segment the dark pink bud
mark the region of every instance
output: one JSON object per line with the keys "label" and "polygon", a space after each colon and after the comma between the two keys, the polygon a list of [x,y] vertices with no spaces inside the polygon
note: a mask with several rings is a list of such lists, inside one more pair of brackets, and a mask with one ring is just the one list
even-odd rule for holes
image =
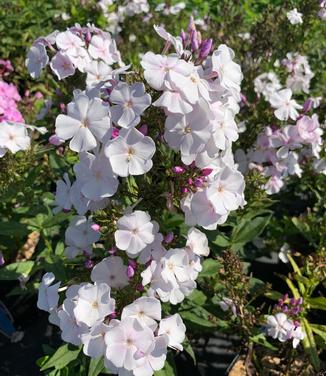
{"label": "dark pink bud", "polygon": [[289,309],[288,306],[284,306],[283,308],[283,312],[286,313],[290,310]]}
{"label": "dark pink bud", "polygon": [[119,136],[119,129],[114,127],[113,126],[112,135],[112,139],[113,139]]}
{"label": "dark pink bud", "polygon": [[202,60],[204,60],[210,53],[212,48],[213,42],[212,38],[207,40],[205,40],[201,43],[200,48],[199,58]]}
{"label": "dark pink bud", "polygon": [[95,224],[91,225],[91,227],[94,231],[99,232],[100,230],[100,226],[98,224]]}
{"label": "dark pink bud", "polygon": [[128,261],[128,265],[132,267],[133,269],[137,269],[137,262],[135,260],[129,259]]}
{"label": "dark pink bud", "polygon": [[147,124],[143,124],[139,129],[140,132],[145,136],[147,136],[148,132],[148,128]]}
{"label": "dark pink bud", "polygon": [[94,265],[93,261],[91,259],[87,259],[85,262],[85,268],[88,269],[92,269]]}
{"label": "dark pink bud", "polygon": [[30,95],[30,91],[28,90],[26,90],[24,94],[25,97],[29,97]]}
{"label": "dark pink bud", "polygon": [[2,252],[0,250],[0,266],[4,265],[5,263],[4,257]]}
{"label": "dark pink bud", "polygon": [[303,108],[303,112],[305,113],[310,111],[313,107],[313,100],[310,98],[308,98],[304,103]]}
{"label": "dark pink bud", "polygon": [[302,305],[303,303],[303,299],[301,296],[297,301],[297,305]]}
{"label": "dark pink bud", "polygon": [[189,191],[189,189],[185,187],[183,187],[181,191],[183,192],[181,193],[188,193]]}
{"label": "dark pink bud", "polygon": [[60,103],[60,105],[59,106],[61,111],[64,112],[65,112],[66,108],[66,105],[64,103]]}
{"label": "dark pink bud", "polygon": [[137,291],[141,291],[140,292],[144,291],[144,286],[140,283],[136,285],[138,286],[136,287]]}
{"label": "dark pink bud", "polygon": [[187,40],[187,36],[183,29],[182,29],[180,34],[181,40],[182,38],[182,42],[184,49],[186,46]]}
{"label": "dark pink bud", "polygon": [[109,317],[111,319],[115,319],[117,316],[116,312],[114,312],[110,314]]}
{"label": "dark pink bud", "polygon": [[132,278],[134,276],[135,272],[132,266],[129,265],[127,268],[127,274],[128,278]]}
{"label": "dark pink bud", "polygon": [[51,145],[58,146],[62,144],[63,142],[64,144],[64,140],[59,137],[55,134],[54,134],[50,136],[48,141]]}
{"label": "dark pink bud", "polygon": [[290,300],[290,304],[293,305],[297,304],[296,303],[296,299],[295,298],[291,298]]}
{"label": "dark pink bud", "polygon": [[164,242],[168,244],[172,242],[174,238],[174,236],[173,232],[170,232],[166,234],[164,238]]}
{"label": "dark pink bud", "polygon": [[39,91],[38,90],[35,94],[35,98],[38,99],[42,99],[43,98],[43,94]]}
{"label": "dark pink bud", "polygon": [[108,250],[108,253],[112,255],[115,255],[117,252],[117,248],[114,246]]}
{"label": "dark pink bud", "polygon": [[191,185],[193,184],[193,179],[191,178],[188,179],[188,184]]}
{"label": "dark pink bud", "polygon": [[184,173],[185,169],[183,167],[179,166],[174,166],[173,168],[172,166],[172,171],[175,173],[180,174]]}
{"label": "dark pink bud", "polygon": [[211,174],[213,170],[214,169],[209,168],[205,168],[201,170],[201,175],[203,176],[207,176]]}
{"label": "dark pink bud", "polygon": [[198,35],[196,30],[194,31],[193,32],[191,36],[191,48],[193,52],[197,51],[199,47]]}
{"label": "dark pink bud", "polygon": [[86,43],[90,43],[92,35],[91,37],[91,35],[90,31],[87,31],[85,38]]}
{"label": "dark pink bud", "polygon": [[200,187],[202,186],[204,182],[202,178],[198,177],[195,179],[195,183],[194,183],[196,187]]}

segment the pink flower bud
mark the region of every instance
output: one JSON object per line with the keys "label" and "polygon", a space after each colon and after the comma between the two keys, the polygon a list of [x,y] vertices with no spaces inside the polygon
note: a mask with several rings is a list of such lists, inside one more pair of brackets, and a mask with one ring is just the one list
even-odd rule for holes
{"label": "pink flower bud", "polygon": [[206,59],[206,58],[210,53],[212,48],[213,42],[212,38],[207,40],[205,40],[201,43],[200,48],[199,58],[202,60]]}
{"label": "pink flower bud", "polygon": [[198,176],[195,180],[195,183],[194,183],[196,187],[201,187],[203,184],[204,183],[203,178],[199,177]]}
{"label": "pink flower bud", "polygon": [[313,102],[311,98],[308,98],[304,103],[303,108],[303,112],[305,113],[310,111],[313,107]]}
{"label": "pink flower bud", "polygon": [[4,257],[2,252],[0,250],[0,266],[4,265],[5,263]]}
{"label": "pink flower bud", "polygon": [[112,139],[113,139],[119,136],[119,129],[114,127],[113,126],[112,135]]}
{"label": "pink flower bud", "polygon": [[193,52],[197,51],[199,47],[198,35],[196,30],[194,30],[191,35],[191,47]]}
{"label": "pink flower bud", "polygon": [[128,265],[132,267],[132,268],[136,270],[137,268],[137,262],[135,260],[129,259],[128,261]]}
{"label": "pink flower bud", "polygon": [[172,166],[172,171],[175,173],[180,174],[184,173],[185,169],[183,167],[179,166],[174,166],[173,168]]}
{"label": "pink flower bud", "polygon": [[191,178],[189,178],[187,182],[188,182],[189,185],[193,185],[193,179]]}
{"label": "pink flower bud", "polygon": [[128,278],[132,278],[134,276],[135,272],[132,266],[130,264],[127,268],[127,274]]}
{"label": "pink flower bud", "polygon": [[171,243],[173,241],[174,237],[174,236],[173,232],[170,232],[166,234],[164,238],[164,242],[167,244]]}
{"label": "pink flower bud", "polygon": [[147,136],[148,132],[148,128],[147,124],[143,124],[139,129],[140,132],[145,136]]}
{"label": "pink flower bud", "polygon": [[191,14],[188,26],[188,32],[190,33],[192,31],[196,30],[196,26],[195,25],[193,16]]}
{"label": "pink flower bud", "polygon": [[88,269],[92,269],[94,265],[93,261],[91,259],[87,259],[85,262],[85,268]]}
{"label": "pink flower bud", "polygon": [[211,174],[213,170],[214,169],[209,168],[205,168],[201,170],[201,175],[203,176],[207,176]]}
{"label": "pink flower bud", "polygon": [[51,145],[58,146],[62,144],[63,142],[64,144],[64,140],[59,137],[55,134],[54,134],[50,136],[48,141]]}
{"label": "pink flower bud", "polygon": [[108,253],[112,255],[115,255],[117,252],[117,248],[114,246],[108,250]]}
{"label": "pink flower bud", "polygon": [[110,314],[109,317],[111,319],[115,319],[117,316],[116,312],[114,312]]}
{"label": "pink flower bud", "polygon": [[60,110],[63,112],[65,112],[66,108],[66,105],[64,103],[60,103],[59,106]]}
{"label": "pink flower bud", "polygon": [[35,94],[35,98],[38,99],[42,99],[43,98],[43,94],[39,91],[38,90]]}
{"label": "pink flower bud", "polygon": [[91,227],[94,231],[99,232],[100,230],[100,226],[98,224],[95,224],[91,225]]}
{"label": "pink flower bud", "polygon": [[140,292],[144,291],[144,286],[140,283],[136,285],[138,286],[136,287],[137,291],[141,291]]}
{"label": "pink flower bud", "polygon": [[184,187],[181,189],[182,193],[188,193],[189,191],[190,190],[186,187]]}
{"label": "pink flower bud", "polygon": [[182,28],[180,35],[180,36],[182,40],[183,47],[185,48],[187,43],[187,36],[183,29]]}

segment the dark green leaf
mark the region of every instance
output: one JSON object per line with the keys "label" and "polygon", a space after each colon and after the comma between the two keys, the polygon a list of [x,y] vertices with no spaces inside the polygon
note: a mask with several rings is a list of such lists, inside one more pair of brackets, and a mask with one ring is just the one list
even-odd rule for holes
{"label": "dark green leaf", "polygon": [[15,280],[19,277],[23,275],[24,276],[28,276],[30,273],[34,265],[34,261],[28,260],[30,261],[26,261],[17,263],[13,263],[6,266],[0,268],[0,280]]}
{"label": "dark green leaf", "polygon": [[55,369],[59,369],[63,368],[71,362],[77,358],[81,350],[81,347],[77,348],[73,346],[66,344],[58,348],[58,349],[48,360],[43,366],[42,365],[41,371],[54,367]]}

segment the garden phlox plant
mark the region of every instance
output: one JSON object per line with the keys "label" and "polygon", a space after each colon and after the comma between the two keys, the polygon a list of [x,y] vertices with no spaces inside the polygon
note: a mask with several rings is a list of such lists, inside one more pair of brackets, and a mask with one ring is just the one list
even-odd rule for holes
{"label": "garden phlox plant", "polygon": [[326,162],[323,157],[322,150],[323,141],[322,136],[324,132],[314,111],[319,106],[321,98],[308,97],[302,106],[292,96],[297,93],[309,93],[310,82],[314,75],[310,68],[307,57],[296,53],[288,53],[281,63],[286,69],[289,74],[286,80],[286,87],[282,87],[277,75],[273,72],[263,73],[254,80],[254,87],[258,97],[262,95],[274,113],[275,121],[270,125],[266,126],[257,138],[256,144],[246,153],[242,150],[236,150],[236,159],[242,172],[255,168],[268,179],[264,187],[268,194],[278,193],[284,186],[288,176],[294,175],[301,177],[305,166],[310,165],[318,173],[326,174]]}
{"label": "garden phlox plant", "polygon": [[[55,134],[61,141],[69,141],[69,149],[79,154],[79,160],[73,167],[75,181],[66,173],[57,183],[54,212],[75,210],[75,215],[65,232],[66,258],[85,257],[90,281],[59,287],[59,282],[52,284],[55,276],[45,273],[40,288],[38,307],[50,313],[50,321],[60,327],[63,341],[82,346],[85,354],[93,358],[104,357],[105,366],[113,373],[138,376],[150,375],[164,366],[168,347],[181,351],[186,329],[179,314],[163,316],[161,302],[177,305],[196,288],[196,280],[202,268],[201,261],[210,252],[206,235],[195,226],[213,229],[227,220],[229,213],[245,205],[244,194],[244,179],[233,159],[232,145],[238,138],[238,129],[235,119],[239,106],[242,75],[240,66],[234,62],[234,52],[223,44],[214,49],[212,39],[203,40],[191,18],[187,32],[182,31],[180,36],[174,37],[161,26],[155,26],[155,30],[165,43],[161,55],[148,50],[141,59],[145,82],[131,82],[132,73],[123,68],[119,52],[111,36],[90,25],[86,27],[74,26],[63,32],[55,32],[36,41],[29,52],[26,63],[32,77],[38,77],[48,63],[59,80],[75,74],[76,68],[85,75],[85,88],[75,89],[66,113],[56,116]],[[123,206],[120,189],[125,179],[150,174],[154,168],[155,154],[163,144],[181,161],[170,171],[182,184],[182,190],[175,196],[180,200],[175,204],[182,208],[189,229],[186,238],[175,244],[172,237],[160,232],[160,225],[151,215],[150,210],[136,208],[140,201]],[[98,209],[121,208],[112,223],[113,246],[108,257],[98,260],[93,251],[94,246],[103,248],[101,227],[94,221]],[[155,123],[142,124],[142,118],[150,109],[156,112],[164,125],[164,130],[155,129]],[[146,195],[140,199],[142,207],[146,208]],[[153,94],[159,98],[152,103]],[[63,290],[66,297],[58,297]],[[189,172],[193,178],[185,178]],[[52,57],[47,56],[47,47]]]}

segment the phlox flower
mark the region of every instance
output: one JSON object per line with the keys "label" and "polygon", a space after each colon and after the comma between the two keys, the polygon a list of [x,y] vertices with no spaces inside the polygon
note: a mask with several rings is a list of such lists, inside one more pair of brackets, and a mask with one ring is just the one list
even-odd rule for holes
{"label": "phlox flower", "polygon": [[55,278],[54,274],[52,272],[48,272],[43,275],[41,283],[39,287],[38,296],[37,307],[42,310],[49,312],[57,308],[59,297],[58,290],[60,286],[61,282],[57,282],[57,283],[53,285]]}
{"label": "phlox flower", "polygon": [[91,327],[99,321],[103,321],[105,317],[114,312],[115,308],[115,300],[111,298],[110,294],[111,290],[109,286],[105,283],[94,284],[87,283],[80,287],[78,291],[78,296],[75,308],[74,309],[74,314],[77,321],[85,324],[90,327]]}
{"label": "phlox flower", "polygon": [[277,119],[282,120],[288,120],[288,117],[295,121],[298,116],[297,109],[301,109],[303,107],[297,103],[294,99],[291,99],[292,95],[291,89],[283,89],[274,93],[270,96],[269,100],[273,108],[275,108],[274,114]]}
{"label": "phlox flower", "polygon": [[86,44],[85,43],[80,37],[68,30],[64,32],[59,32],[56,36],[56,44],[58,48],[64,50],[67,55],[72,56],[77,56],[79,48],[84,46]]}
{"label": "phlox flower", "polygon": [[141,175],[149,171],[152,167],[153,163],[151,159],[155,152],[155,145],[153,140],[149,137],[144,135],[134,128],[129,129],[123,129],[119,132],[119,136],[110,141],[105,148],[105,155],[109,158],[114,173],[120,176],[125,177],[129,175]]}
{"label": "phlox flower", "polygon": [[288,319],[287,315],[283,313],[276,313],[278,314],[268,316],[267,319],[267,326],[266,330],[268,335],[275,339],[277,338],[280,342],[284,342],[290,338],[291,338],[291,334],[293,329],[294,329],[294,326],[292,321]]}
{"label": "phlox flower", "polygon": [[210,251],[208,244],[208,240],[206,235],[203,232],[193,227],[189,229],[187,236],[187,240],[186,247],[190,249],[193,253],[199,256],[208,256]]}
{"label": "phlox flower", "polygon": [[97,141],[101,141],[106,136],[110,134],[111,130],[110,119],[108,115],[109,110],[100,98],[94,98],[90,99],[87,95],[80,93],[75,96],[75,101],[68,104],[68,110],[67,115],[61,114],[56,117],[56,132],[57,136],[65,140],[71,139],[69,146],[72,150],[77,152],[88,151],[95,148],[97,145]]}
{"label": "phlox flower", "polygon": [[56,182],[56,188],[55,201],[54,203],[56,206],[53,210],[54,213],[57,213],[62,210],[66,211],[70,210],[72,205],[71,200],[70,194],[71,184],[69,177],[67,173],[64,173],[63,178]]}
{"label": "phlox flower", "polygon": [[171,316],[163,319],[162,319],[159,326],[158,335],[163,335],[163,334],[167,335],[168,339],[168,346],[175,349],[182,351],[183,349],[182,342],[184,341],[185,337],[186,328],[179,314],[175,314]]}
{"label": "phlox flower", "polygon": [[127,266],[123,264],[122,258],[115,256],[112,256],[105,258],[97,264],[95,266],[92,270],[91,275],[91,280],[97,283],[104,282],[112,288],[118,288],[116,289],[122,288],[128,285]]}
{"label": "phlox flower", "polygon": [[95,86],[102,81],[106,81],[110,79],[112,77],[111,72],[112,72],[112,68],[102,60],[93,60],[85,67],[85,71],[87,75],[86,81],[87,87],[93,87]]}
{"label": "phlox flower", "polygon": [[29,74],[30,72],[31,77],[35,79],[40,77],[41,71],[48,63],[49,62],[49,58],[46,52],[46,50],[43,44],[37,43],[30,48],[30,49],[27,55],[27,57],[25,61],[25,66],[26,64]]}
{"label": "phlox flower", "polygon": [[70,57],[66,54],[59,51],[56,54],[52,59],[50,63],[51,68],[57,76],[59,80],[63,79],[74,74],[75,72],[75,68]]}
{"label": "phlox flower", "polygon": [[90,200],[97,201],[112,196],[116,193],[119,183],[111,168],[109,159],[108,159],[103,152],[96,155],[89,153],[80,153],[80,162],[74,166],[74,170],[77,179],[81,184],[81,191],[84,196]]}
{"label": "phlox flower", "polygon": [[75,216],[70,223],[70,224],[65,233],[65,242],[68,247],[64,250],[68,258],[73,258],[84,251],[91,252],[92,244],[100,239],[100,233],[92,228],[93,223],[91,219],[88,219],[84,216]]}
{"label": "phlox flower", "polygon": [[187,252],[183,249],[170,249],[162,259],[162,268],[161,275],[163,280],[167,283],[169,282],[173,284],[177,284],[179,282],[184,282],[190,279],[188,267],[189,265],[189,260]]}
{"label": "phlox flower", "polygon": [[303,22],[302,15],[303,14],[299,12],[298,13],[297,8],[295,8],[288,12],[287,13],[287,17],[289,21],[292,25],[298,24],[302,24]]}
{"label": "phlox flower", "polygon": [[144,84],[139,82],[135,83],[130,86],[124,82],[119,82],[114,88],[110,96],[110,100],[113,105],[111,108],[111,114],[113,122],[120,126],[124,128],[130,128],[136,126],[140,121],[140,117],[143,112],[150,106],[151,102],[151,98],[149,94],[145,93],[145,88]]}
{"label": "phlox flower", "polygon": [[159,300],[155,298],[151,297],[140,297],[130,304],[124,307],[121,315],[121,319],[123,320],[128,317],[137,318],[140,323],[150,328],[155,331],[157,327],[157,321],[161,321],[161,304]]}
{"label": "phlox flower", "polygon": [[80,338],[83,345],[83,350],[84,354],[92,358],[96,359],[100,358],[105,354],[106,346],[104,338],[110,327],[102,322],[96,324],[91,328],[89,332],[81,334]]}
{"label": "phlox flower", "polygon": [[117,221],[117,225],[118,229],[114,234],[117,247],[120,249],[125,250],[130,256],[134,257],[140,253],[146,246],[154,241],[154,227],[151,222],[151,218],[147,213],[142,211],[137,210],[132,213],[126,214]]}
{"label": "phlox flower", "polygon": [[88,50],[89,53],[93,59],[101,59],[108,64],[111,65],[117,61],[115,57],[116,52],[117,52],[116,48],[115,43],[111,38],[109,34],[106,34],[104,38],[104,35],[95,35],[93,36],[89,45]]}
{"label": "phlox flower", "polygon": [[128,317],[120,321],[105,334],[105,340],[107,347],[105,356],[115,367],[122,368],[122,367],[130,371],[134,369],[136,365],[136,356],[140,353],[146,354],[152,346],[155,338],[151,329],[143,325],[135,318]]}
{"label": "phlox flower", "polygon": [[5,121],[0,124],[0,149],[3,149],[3,156],[7,150],[12,151],[10,152],[15,153],[21,150],[27,150],[30,146],[31,139],[28,135],[27,129],[25,125],[21,123],[5,122]]}

